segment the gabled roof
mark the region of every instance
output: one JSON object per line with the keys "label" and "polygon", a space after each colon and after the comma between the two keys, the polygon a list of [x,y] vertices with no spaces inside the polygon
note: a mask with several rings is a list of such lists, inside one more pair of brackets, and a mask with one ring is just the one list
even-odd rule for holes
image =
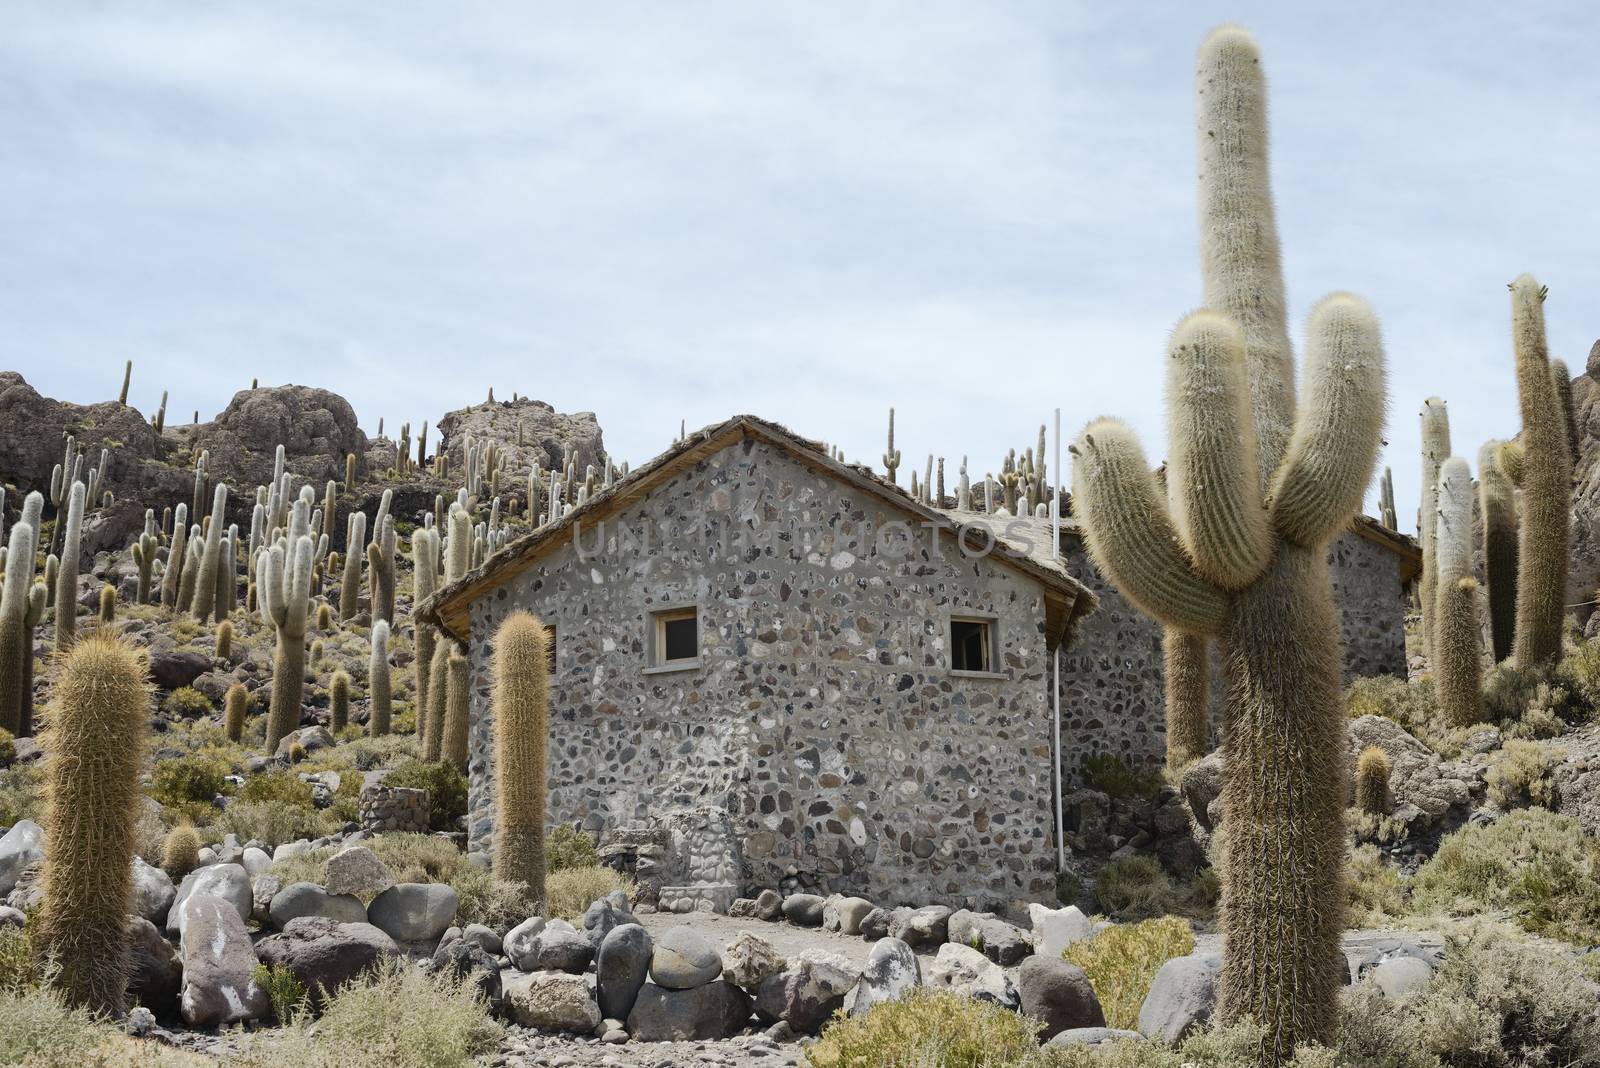
{"label": "gabled roof", "polygon": [[[778,424],[745,414],[687,435],[662,454],[633,471],[564,516],[510,542],[465,576],[440,590],[416,608],[417,618],[438,628],[459,642],[467,642],[470,628],[469,611],[472,602],[530,569],[542,558],[565,543],[581,524],[602,522],[641,499],[685,469],[741,440],[756,439],[841,483],[955,537],[962,537],[974,551],[984,551],[987,540],[972,529],[971,519],[1000,519],[948,513],[919,503],[905,491],[860,466],[833,460],[822,443],[803,439]],[[1052,649],[1065,639],[1077,618],[1096,607],[1097,597],[1047,552],[1010,540],[996,529],[990,558],[1038,581],[1045,588],[1047,645]]]}

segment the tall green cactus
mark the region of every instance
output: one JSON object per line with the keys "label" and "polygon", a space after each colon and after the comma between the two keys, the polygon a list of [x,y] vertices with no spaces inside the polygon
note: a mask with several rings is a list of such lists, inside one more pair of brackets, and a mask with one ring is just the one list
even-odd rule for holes
{"label": "tall green cactus", "polygon": [[369,733],[372,738],[390,734],[392,710],[392,687],[388,645],[390,630],[389,623],[379,618],[372,626],[368,684],[369,696]]}
{"label": "tall green cactus", "polygon": [[1526,273],[1511,283],[1513,339],[1522,427],[1522,520],[1520,528],[1514,659],[1522,669],[1556,662],[1560,659],[1568,562],[1572,460],[1568,442],[1568,432],[1548,358],[1543,306],[1547,291]]}
{"label": "tall green cactus", "polygon": [[161,603],[163,607],[175,609],[178,605],[179,585],[186,551],[188,534],[187,505],[179,503],[173,513],[173,531],[161,584]]}
{"label": "tall green cactus", "polygon": [[77,591],[82,525],[86,499],[86,488],[82,482],[74,482],[71,488],[56,587],[55,640],[55,652],[60,654],[70,647],[75,638],[76,627]]}
{"label": "tall green cactus", "polygon": [[367,548],[372,618],[392,623],[394,614],[395,592],[395,532],[392,517],[384,516],[378,534]]}
{"label": "tall green cactus", "polygon": [[1433,634],[1437,601],[1437,566],[1435,532],[1438,510],[1437,492],[1439,472],[1444,461],[1452,454],[1448,413],[1445,402],[1436,396],[1424,400],[1420,415],[1422,481],[1419,536],[1422,558],[1422,571],[1419,584],[1419,596],[1421,604],[1421,631],[1424,653],[1431,661],[1434,655]]}
{"label": "tall green cactus", "polygon": [[158,540],[155,535],[147,530],[141,534],[132,547],[132,556],[137,568],[136,601],[141,604],[149,603],[152,572],[158,546]]}
{"label": "tall green cactus", "polygon": [[[432,596],[437,586],[437,566],[439,558],[439,539],[437,529],[421,528],[413,532],[411,539],[414,585],[413,604],[420,604]],[[416,707],[419,735],[426,735],[427,711],[429,704],[432,658],[437,637],[432,627],[419,622],[415,626]]]}
{"label": "tall green cactus", "polygon": [[33,654],[27,621],[35,554],[35,530],[26,520],[20,520],[11,527],[5,564],[5,584],[0,593],[0,729],[18,736],[24,733],[21,727],[24,690]]}
{"label": "tall green cactus", "polygon": [[1502,442],[1490,440],[1481,447],[1478,455],[1479,473],[1479,507],[1483,528],[1484,572],[1487,584],[1487,602],[1494,662],[1499,663],[1512,655],[1516,615],[1516,582],[1518,561],[1516,491],[1502,465]]}
{"label": "tall green cactus", "polygon": [[542,902],[545,895],[545,851],[544,846],[549,708],[548,634],[538,620],[527,612],[514,612],[501,625],[494,639],[492,666],[495,786],[494,869],[498,878],[527,887],[530,900]]}
{"label": "tall green cactus", "polygon": [[265,611],[276,629],[276,642],[265,747],[268,756],[275,755],[281,739],[299,726],[305,675],[305,639],[314,548],[309,535],[302,535],[287,546],[281,544],[264,551],[258,563],[259,591]]}
{"label": "tall green cactus", "polygon": [[347,522],[347,543],[340,592],[339,610],[341,620],[350,620],[358,613],[361,582],[363,549],[366,539],[366,513],[359,511],[352,511]]}
{"label": "tall green cactus", "polygon": [[1570,459],[1575,465],[1581,456],[1581,441],[1577,425],[1572,386],[1572,377],[1565,361],[1558,358],[1551,358],[1550,363],[1552,381],[1556,392],[1558,407],[1567,436]]}
{"label": "tall green cactus", "polygon": [[448,684],[449,643],[441,641],[436,644],[430,666],[430,688],[427,709],[427,718],[422,732],[421,747],[423,760],[432,762],[440,759],[447,714]]}
{"label": "tall green cactus", "polygon": [[1436,556],[1438,569],[1434,631],[1435,653],[1433,673],[1440,706],[1450,724],[1460,727],[1476,723],[1481,719],[1481,653],[1476,581],[1472,576],[1473,512],[1473,486],[1469,467],[1460,457],[1451,457],[1442,464],[1437,488],[1438,510],[1435,527]]}
{"label": "tall green cactus", "polygon": [[247,716],[250,696],[249,692],[243,684],[237,682],[232,684],[226,692],[224,702],[224,725],[226,734],[229,740],[236,743],[241,740]]}
{"label": "tall green cactus", "polygon": [[330,680],[329,693],[329,715],[330,729],[336,734],[344,729],[348,722],[351,678],[348,673],[342,669],[334,672]]}
{"label": "tall green cactus", "polygon": [[467,770],[469,721],[470,715],[469,664],[467,658],[453,649],[447,659],[445,716],[441,742],[441,759],[448,761],[464,774]]}
{"label": "tall green cactus", "polygon": [[1224,944],[1218,1013],[1225,1022],[1251,1016],[1266,1028],[1261,1063],[1281,1065],[1301,1042],[1331,1043],[1337,1027],[1337,996],[1348,968],[1340,948],[1343,914],[1344,800],[1348,793],[1339,637],[1327,569],[1327,544],[1351,519],[1373,474],[1384,410],[1384,363],[1376,318],[1364,302],[1345,293],[1324,298],[1310,314],[1303,394],[1297,406],[1267,165],[1265,85],[1256,43],[1244,30],[1226,26],[1207,37],[1198,64],[1202,258],[1207,309],[1179,324],[1169,348],[1170,482],[1176,505],[1170,512],[1134,433],[1120,422],[1091,423],[1074,446],[1074,495],[1093,557],[1122,593],[1168,626],[1223,640],[1233,692],[1227,707],[1223,799],[1226,831],[1222,910]]}
{"label": "tall green cactus", "polygon": [[44,826],[48,846],[41,883],[42,907],[29,927],[35,950],[55,963],[53,981],[70,1003],[108,1014],[120,1014],[125,1006],[129,946],[126,921],[132,890],[131,872],[141,808],[140,774],[151,700],[143,656],[103,630],[89,636],[70,650],[60,665],[44,743],[46,808]]}
{"label": "tall green cactus", "polygon": [[206,532],[200,567],[195,583],[190,609],[197,620],[206,621],[215,606],[219,572],[222,567],[222,555],[226,522],[226,510],[229,490],[227,484],[219,482],[214,489],[212,509]]}

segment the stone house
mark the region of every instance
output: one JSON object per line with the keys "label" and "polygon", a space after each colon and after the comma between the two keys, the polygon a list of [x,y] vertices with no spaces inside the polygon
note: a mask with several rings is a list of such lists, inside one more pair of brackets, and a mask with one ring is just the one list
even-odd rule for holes
{"label": "stone house", "polygon": [[[1056,800],[1087,752],[1112,752],[1138,763],[1164,751],[1158,627],[1136,614],[1095,573],[1069,520],[1056,555],[1049,521],[929,508],[863,467],[837,462],[823,446],[755,417],[741,416],[695,433],[561,519],[518,539],[419,609],[471,654],[469,833],[476,848],[492,838],[492,715],[489,666],[495,629],[514,609],[530,610],[553,630],[549,786],[550,822],[580,823],[667,908],[724,908],[750,885],[858,893],[879,901],[995,906],[1052,898],[1057,864]],[[1362,547],[1354,546],[1352,571],[1395,586],[1374,600],[1395,618],[1372,627],[1400,641],[1399,569]],[[1060,756],[1055,760],[1054,701],[1060,697]]]}

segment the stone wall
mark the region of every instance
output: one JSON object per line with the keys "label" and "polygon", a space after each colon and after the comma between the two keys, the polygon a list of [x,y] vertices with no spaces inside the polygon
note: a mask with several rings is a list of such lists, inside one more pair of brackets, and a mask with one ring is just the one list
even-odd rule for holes
{"label": "stone wall", "polygon": [[[550,821],[572,821],[599,832],[706,807],[727,811],[737,850],[695,844],[689,862],[719,869],[736,853],[741,883],[860,893],[877,901],[990,905],[1048,897],[1054,872],[1043,590],[1035,580],[991,559],[967,560],[947,538],[939,544],[876,496],[856,491],[766,444],[751,440],[720,451],[662,484],[599,531],[590,528],[472,606],[473,719],[469,776],[471,837],[479,847],[492,835],[489,682],[490,637],[510,610],[527,607],[557,629],[549,776]],[[662,606],[697,605],[701,622],[701,664],[689,670],[647,672],[649,614]],[[948,619],[952,613],[988,613],[996,619],[998,672],[992,677],[958,677],[947,670]]]}
{"label": "stone wall", "polygon": [[[1086,755],[1113,754],[1133,766],[1160,767],[1166,754],[1161,627],[1129,604],[1097,571],[1079,537],[1068,536],[1063,547],[1069,571],[1100,597],[1099,608],[1081,621],[1077,635],[1061,656],[1062,757],[1064,780],[1069,787],[1078,782],[1077,768]],[[1384,674],[1405,678],[1404,608],[1398,555],[1355,533],[1345,533],[1329,547],[1330,576],[1341,619],[1346,679]],[[1213,655],[1213,738],[1218,736],[1224,683],[1217,656]]]}

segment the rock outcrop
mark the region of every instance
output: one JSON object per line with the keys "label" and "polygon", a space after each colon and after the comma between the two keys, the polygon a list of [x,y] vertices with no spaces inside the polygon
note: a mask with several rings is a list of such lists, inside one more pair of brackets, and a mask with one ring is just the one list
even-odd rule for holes
{"label": "rock outcrop", "polygon": [[284,445],[288,470],[318,486],[326,479],[344,479],[346,454],[367,455],[367,440],[348,401],[337,394],[313,387],[289,385],[239,391],[214,420],[199,427],[193,444],[210,452],[208,472],[238,487],[250,488],[268,483],[272,477],[277,445]]}
{"label": "rock outcrop", "polygon": [[559,466],[567,449],[573,450],[579,479],[589,464],[601,469],[606,456],[600,427],[594,412],[557,413],[550,404],[522,397],[515,401],[487,402],[445,414],[436,427],[443,436],[452,473],[463,471],[466,437],[496,439],[507,455],[508,472],[516,478],[525,478],[535,458],[547,470]]}
{"label": "rock outcrop", "polygon": [[1567,595],[1567,603],[1578,606],[1575,611],[1581,627],[1595,611],[1590,603],[1600,585],[1600,341],[1596,341],[1589,352],[1586,367],[1572,382],[1574,416],[1579,440],[1579,455],[1575,458],[1574,487]]}

